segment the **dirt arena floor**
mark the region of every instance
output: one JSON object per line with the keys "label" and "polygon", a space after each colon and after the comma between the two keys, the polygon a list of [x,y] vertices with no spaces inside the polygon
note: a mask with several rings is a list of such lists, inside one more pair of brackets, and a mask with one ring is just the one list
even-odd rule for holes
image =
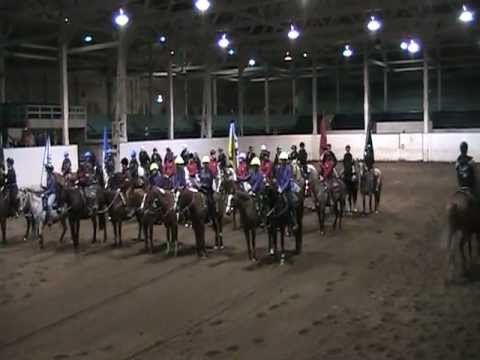
{"label": "dirt arena floor", "polygon": [[[136,225],[132,223],[124,227],[127,240],[123,248],[115,249],[109,244],[90,245],[91,228],[88,222],[81,223],[82,249],[75,254],[70,243],[58,245],[58,227],[47,231],[45,249],[40,251],[36,243],[23,241],[24,221],[20,219],[8,223],[9,245],[0,249],[0,359],[10,360],[71,359],[258,359],[266,360],[299,359],[480,359],[480,282],[475,281],[446,285],[445,200],[454,189],[455,181],[453,166],[445,164],[377,164],[384,174],[384,189],[380,215],[346,217],[343,230],[320,236],[316,216],[308,211],[304,221],[304,254],[290,258],[283,266],[265,259],[256,264],[248,263],[243,235],[227,224],[225,236],[226,250],[216,252],[210,250],[208,259],[199,261],[193,252],[193,235],[189,229],[181,229],[182,252],[177,258],[165,256],[159,244],[164,237],[164,228],[156,227],[157,251],[153,255],[144,253],[143,244],[135,242]],[[266,254],[267,236],[261,232],[257,239],[261,254]],[[207,239],[212,246],[213,234],[209,228]],[[287,244],[291,250],[294,245],[291,238]]]}

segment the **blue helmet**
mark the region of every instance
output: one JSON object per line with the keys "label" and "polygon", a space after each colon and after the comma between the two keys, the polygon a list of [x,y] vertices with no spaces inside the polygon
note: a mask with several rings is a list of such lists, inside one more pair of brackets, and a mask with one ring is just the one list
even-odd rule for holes
{"label": "blue helmet", "polygon": [[130,154],[131,157],[136,157],[136,151],[134,150],[132,150]]}
{"label": "blue helmet", "polygon": [[84,154],[85,159],[86,158],[91,158],[92,157],[92,153],[88,151]]}

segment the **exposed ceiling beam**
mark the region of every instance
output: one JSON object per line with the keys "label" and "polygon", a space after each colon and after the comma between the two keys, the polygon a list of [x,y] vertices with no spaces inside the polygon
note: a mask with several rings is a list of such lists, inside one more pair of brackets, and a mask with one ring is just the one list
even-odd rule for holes
{"label": "exposed ceiling beam", "polygon": [[101,50],[118,47],[118,42],[116,41],[112,41],[114,42],[110,42],[99,44],[85,46],[69,49],[68,53],[71,54],[76,54],[88,52]]}

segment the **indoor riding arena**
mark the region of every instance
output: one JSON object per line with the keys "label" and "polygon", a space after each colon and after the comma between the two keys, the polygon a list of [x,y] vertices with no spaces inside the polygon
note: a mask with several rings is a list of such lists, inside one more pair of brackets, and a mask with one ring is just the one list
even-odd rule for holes
{"label": "indoor riding arena", "polygon": [[0,359],[20,360],[67,359],[123,360],[240,359],[283,360],[298,359],[475,360],[480,358],[480,171],[474,161],[480,161],[480,35],[478,2],[450,0],[336,0],[107,0],[97,1],[57,0],[0,0]]}

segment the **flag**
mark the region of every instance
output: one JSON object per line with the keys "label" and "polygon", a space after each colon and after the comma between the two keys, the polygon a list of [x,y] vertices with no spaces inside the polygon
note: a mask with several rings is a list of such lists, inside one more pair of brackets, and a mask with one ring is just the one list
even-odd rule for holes
{"label": "flag", "polygon": [[106,186],[108,182],[108,178],[106,168],[106,162],[107,152],[109,148],[108,139],[107,129],[108,128],[104,127],[103,132],[102,155],[102,166],[103,174],[105,185]]}
{"label": "flag", "polygon": [[42,168],[41,174],[40,185],[46,187],[47,183],[47,175],[45,170],[45,166],[49,164],[51,165],[52,163],[51,144],[50,137],[48,134],[47,137],[45,144],[43,157]]}
{"label": "flag", "polygon": [[237,166],[237,162],[238,142],[238,138],[236,134],[235,123],[233,119],[230,123],[229,128],[229,139],[227,153],[229,161],[233,164],[234,168],[238,167]]}
{"label": "flag", "polygon": [[324,150],[327,146],[327,133],[326,128],[325,119],[322,117],[320,121],[320,143],[319,148],[320,160],[322,157],[322,153],[323,155]]}
{"label": "flag", "polygon": [[367,134],[365,146],[364,155],[364,161],[368,168],[371,168],[375,162],[374,157],[374,151],[372,137],[372,132],[370,128],[369,127]]}

